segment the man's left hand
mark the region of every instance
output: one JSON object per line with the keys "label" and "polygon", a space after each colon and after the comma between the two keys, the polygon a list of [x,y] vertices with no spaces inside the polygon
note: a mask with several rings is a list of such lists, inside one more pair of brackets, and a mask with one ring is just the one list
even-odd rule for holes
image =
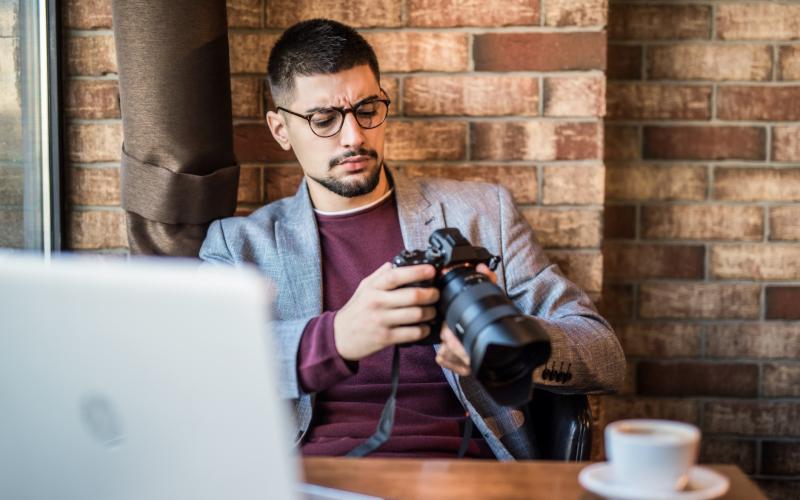
{"label": "man's left hand", "polygon": [[[470,373],[470,358],[463,345],[458,338],[444,322],[440,333],[441,341],[441,345],[437,353],[436,362],[441,366],[451,370],[461,376],[468,376]],[[484,264],[479,264],[476,269],[480,273],[488,276],[493,283],[497,284],[497,276],[489,267]]]}

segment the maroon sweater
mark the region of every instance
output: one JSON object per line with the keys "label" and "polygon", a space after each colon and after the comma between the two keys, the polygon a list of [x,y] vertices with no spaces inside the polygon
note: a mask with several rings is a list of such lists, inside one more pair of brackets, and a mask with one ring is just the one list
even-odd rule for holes
{"label": "maroon sweater", "polygon": [[[404,248],[394,195],[378,204],[354,213],[339,215],[316,215],[322,252],[323,292],[323,313],[308,323],[301,340],[297,366],[300,384],[306,392],[317,392],[313,421],[301,449],[304,455],[344,455],[375,432],[382,408],[390,392],[392,348],[387,348],[356,362],[346,362],[335,348],[333,321],[336,311],[346,304],[362,280]],[[457,454],[466,420],[465,411],[453,393],[435,359],[433,346],[415,346],[401,349],[399,383],[394,426],[390,439],[370,456],[421,457],[453,457]],[[466,456],[495,458],[483,438],[472,438]]]}

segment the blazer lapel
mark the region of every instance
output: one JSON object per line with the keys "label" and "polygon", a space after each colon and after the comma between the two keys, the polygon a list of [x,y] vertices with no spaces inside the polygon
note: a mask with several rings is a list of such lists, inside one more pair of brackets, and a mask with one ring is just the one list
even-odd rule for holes
{"label": "blazer lapel", "polygon": [[430,234],[435,230],[446,226],[441,204],[436,201],[430,202],[420,190],[418,184],[413,182],[402,174],[387,168],[387,171],[391,177],[395,190],[400,225],[403,239],[406,249],[422,249],[427,248]]}
{"label": "blazer lapel", "polygon": [[300,318],[320,314],[322,310],[322,288],[321,253],[318,229],[304,178],[299,189],[290,202],[284,217],[275,222],[275,230],[278,254],[280,258],[285,285],[278,289],[289,289],[293,299],[295,317]]}

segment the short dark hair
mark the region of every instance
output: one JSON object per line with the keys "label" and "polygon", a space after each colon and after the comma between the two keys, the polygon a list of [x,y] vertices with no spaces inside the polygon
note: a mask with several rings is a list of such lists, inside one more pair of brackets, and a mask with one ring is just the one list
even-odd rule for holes
{"label": "short dark hair", "polygon": [[368,63],[376,79],[380,83],[380,73],[377,58],[374,51],[367,41],[354,29],[341,23],[327,19],[312,19],[295,24],[287,29],[277,41],[270,54],[267,67],[267,75],[273,98],[277,104],[286,104],[294,89],[294,76],[299,75],[332,74]]}

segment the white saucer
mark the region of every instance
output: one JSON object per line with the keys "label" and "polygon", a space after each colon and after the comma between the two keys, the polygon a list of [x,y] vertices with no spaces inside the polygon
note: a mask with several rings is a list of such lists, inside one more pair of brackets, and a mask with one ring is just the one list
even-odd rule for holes
{"label": "white saucer", "polygon": [[617,482],[613,477],[610,462],[601,462],[590,465],[581,470],[578,478],[581,485],[591,492],[607,498],[630,500],[656,499],[695,500],[705,500],[719,497],[729,490],[729,480],[724,476],[706,467],[694,466],[689,473],[689,482],[685,490],[672,492],[656,491],[625,485]]}

